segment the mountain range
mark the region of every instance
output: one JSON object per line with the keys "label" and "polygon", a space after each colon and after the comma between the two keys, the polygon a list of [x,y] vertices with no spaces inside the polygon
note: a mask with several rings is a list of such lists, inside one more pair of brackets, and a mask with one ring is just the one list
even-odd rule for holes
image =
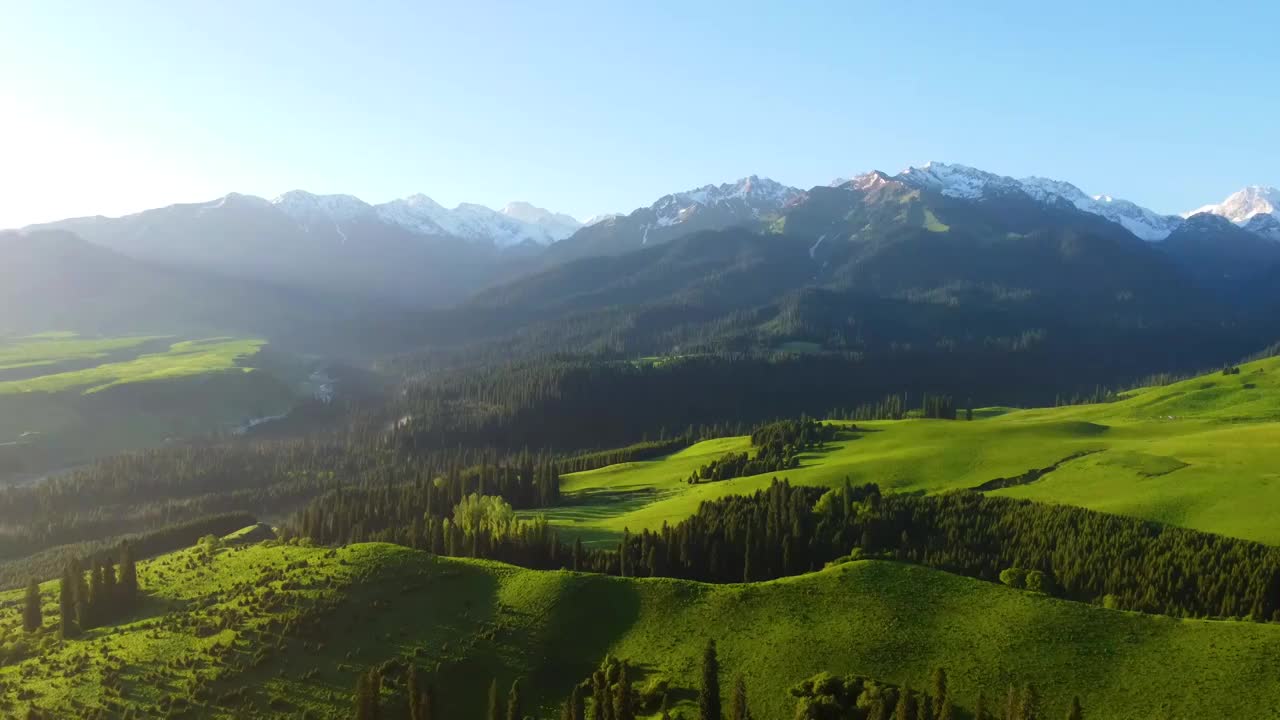
{"label": "mountain range", "polygon": [[[449,210],[420,194],[374,206],[350,195],[318,195],[296,190],[271,200],[234,193],[210,202],[169,206],[119,218],[89,217],[35,226],[7,235],[7,252],[39,256],[41,238],[59,237],[56,253],[33,262],[22,287],[61,287],[80,280],[59,275],[60,267],[127,266],[131,281],[111,285],[118,294],[135,287],[152,289],[101,306],[133,308],[138,318],[174,315],[147,308],[181,285],[263,299],[286,309],[276,327],[314,307],[355,317],[395,317],[412,327],[366,327],[394,338],[430,338],[436,330],[453,342],[518,335],[526,346],[624,349],[655,353],[700,345],[748,350],[801,341],[850,350],[884,344],[1018,342],[1017,335],[1053,327],[1169,328],[1243,322],[1271,305],[1280,261],[1278,191],[1255,186],[1184,216],[1159,214],[1124,200],[1087,194],[1068,182],[1039,178],[1016,179],[960,165],[931,163],[892,175],[877,171],[805,190],[757,176],[665,195],[646,207],[582,224],[572,217],[517,202],[499,211],[468,203]],[[241,305],[196,303],[186,291],[172,308],[187,308],[233,332],[250,316]],[[967,319],[942,321],[937,307],[961,307]],[[40,327],[33,319],[0,319],[8,327]],[[143,280],[168,273],[184,282]],[[909,316],[914,329],[896,324]]]}

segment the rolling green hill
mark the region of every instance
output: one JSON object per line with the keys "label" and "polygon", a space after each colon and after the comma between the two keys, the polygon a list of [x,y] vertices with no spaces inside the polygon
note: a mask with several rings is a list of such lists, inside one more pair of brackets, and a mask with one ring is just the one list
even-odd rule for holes
{"label": "rolling green hill", "polygon": [[[803,455],[801,467],[778,474],[797,484],[834,486],[849,478],[856,483],[875,482],[885,489],[902,492],[974,488],[998,478],[1015,478],[1029,471],[1057,467],[1034,482],[993,491],[1012,496],[1071,504],[1270,543],[1280,543],[1280,533],[1271,510],[1280,497],[1280,357],[1240,365],[1240,374],[1211,374],[1164,386],[1135,390],[1113,403],[1024,410],[993,408],[976,411],[974,421],[918,420],[862,422],[824,450]],[[683,482],[693,469],[726,453],[748,449],[748,437],[703,442],[663,459],[617,465],[564,477],[565,505],[545,513],[556,525],[589,540],[613,539],[625,529],[655,529],[689,516],[702,500],[766,488],[772,474],[690,486]]]}
{"label": "rolling green hill", "polygon": [[104,454],[154,445],[162,442],[215,431],[228,432],[254,418],[285,413],[295,401],[296,392],[287,373],[260,370],[263,340],[224,338],[196,340],[142,336],[90,338],[67,333],[48,333],[0,341],[0,479],[18,478],[71,466]]}
{"label": "rolling green hill", "polygon": [[[1189,621],[1119,612],[1045,597],[927,569],[881,561],[854,562],[818,573],[752,585],[711,585],[664,579],[621,579],[607,576],[525,570],[497,563],[440,558],[397,546],[365,543],[333,550],[269,542],[242,548],[196,547],[139,565],[146,601],[136,619],[65,642],[56,639],[56,582],[44,584],[46,630],[34,640],[19,640],[20,591],[0,594],[0,636],[9,662],[0,668],[0,712],[13,715],[31,703],[62,715],[105,705],[117,713],[127,706],[150,716],[175,708],[174,697],[192,698],[191,716],[218,717],[348,717],[355,674],[377,664],[385,668],[384,708],[403,701],[402,663],[415,662],[437,686],[445,716],[479,717],[491,679],[505,689],[517,676],[546,715],[608,653],[631,660],[642,672],[637,688],[665,679],[683,710],[691,710],[702,647],[709,637],[718,641],[726,687],[734,674],[745,675],[756,717],[790,717],[793,706],[786,688],[817,672],[856,673],[923,688],[933,667],[946,667],[961,707],[970,707],[979,690],[998,698],[1010,682],[1036,681],[1043,688],[1048,718],[1062,715],[1070,695],[1079,694],[1091,718],[1149,718],[1170,707],[1174,717],[1244,716],[1280,701],[1270,669],[1280,662],[1280,627],[1253,623]],[[18,677],[32,696],[16,699]],[[18,642],[33,648],[22,661]]]}

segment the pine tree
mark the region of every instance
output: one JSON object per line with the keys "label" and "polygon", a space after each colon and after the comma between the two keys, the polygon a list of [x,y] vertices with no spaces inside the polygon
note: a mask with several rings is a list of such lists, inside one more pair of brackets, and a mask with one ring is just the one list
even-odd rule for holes
{"label": "pine tree", "polygon": [[1041,716],[1041,702],[1038,690],[1033,684],[1027,684],[1023,690],[1019,706],[1019,720],[1040,720]]}
{"label": "pine tree", "polygon": [[608,706],[607,681],[602,671],[598,671],[593,674],[592,678],[593,686],[591,720],[605,720],[606,706]]}
{"label": "pine tree", "polygon": [[947,697],[941,705],[938,712],[935,716],[935,720],[955,720],[956,716],[953,703],[950,697]]}
{"label": "pine tree", "polygon": [[1078,696],[1072,698],[1072,701],[1067,716],[1067,720],[1083,720],[1083,715]]}
{"label": "pine tree", "polygon": [[715,641],[709,640],[704,651],[702,670],[702,681],[699,696],[699,720],[722,720],[722,708],[719,684],[719,666]]}
{"label": "pine tree", "polygon": [[736,676],[731,701],[730,720],[750,720],[751,716],[748,705],[746,684],[743,676],[740,674]]}
{"label": "pine tree", "polygon": [[60,633],[64,639],[74,637],[78,634],[78,628],[75,621],[76,610],[75,593],[75,578],[72,565],[68,564],[65,568],[59,584],[59,613]]}
{"label": "pine tree", "polygon": [[378,720],[378,686],[379,680],[375,679],[375,670],[368,673],[361,673],[357,678],[354,700],[355,720]]}
{"label": "pine tree", "polygon": [[136,563],[131,546],[127,543],[121,543],[121,557],[119,577],[119,590],[121,613],[130,614],[136,609],[137,597],[139,588],[137,574]]}
{"label": "pine tree", "polygon": [[500,711],[498,687],[497,681],[495,678],[491,683],[488,700],[488,711],[487,716],[488,720],[501,720],[502,716]]}
{"label": "pine tree", "polygon": [[571,697],[572,703],[572,720],[586,720],[585,705],[585,689],[580,686],[575,686]]}
{"label": "pine tree", "polygon": [[632,688],[628,663],[623,661],[617,682],[615,686],[614,709],[613,720],[634,720],[635,716],[632,698]]}
{"label": "pine tree", "polygon": [[410,720],[424,720],[423,711],[423,693],[420,687],[420,680],[418,668],[415,664],[411,664],[409,670],[407,681],[407,689]]}
{"label": "pine tree", "polygon": [[1020,704],[1018,692],[1012,683],[1009,688],[1006,700],[1005,715],[1005,720],[1020,720]]}
{"label": "pine tree", "polygon": [[435,720],[436,716],[436,692],[434,686],[429,683],[424,688],[421,697],[421,720]]}
{"label": "pine tree", "polygon": [[515,679],[510,689],[508,699],[507,712],[506,716],[507,720],[523,720],[522,707],[522,696],[519,679]]}
{"label": "pine tree", "polygon": [[103,573],[101,562],[95,562],[89,573],[88,608],[90,627],[101,625],[104,619],[102,610],[104,605],[102,598]]}
{"label": "pine tree", "polygon": [[85,572],[78,560],[74,559],[71,562],[71,569],[75,579],[74,590],[76,609],[76,620],[78,629],[82,631],[92,628],[92,610],[90,604],[91,598],[89,588],[85,578]]}
{"label": "pine tree", "polygon": [[974,707],[974,720],[992,720],[988,707],[988,702],[985,693],[980,692]]}
{"label": "pine tree", "polygon": [[109,558],[103,563],[102,578],[102,614],[107,621],[115,621],[119,616],[119,597],[117,593],[116,571],[113,561]]}
{"label": "pine tree", "polygon": [[933,708],[933,717],[940,719],[942,714],[942,707],[948,698],[948,681],[946,671],[942,668],[936,668],[933,672],[931,676]]}
{"label": "pine tree", "polygon": [[39,630],[43,623],[40,594],[38,585],[34,579],[29,582],[26,590],[23,614],[23,626],[25,631],[29,633]]}
{"label": "pine tree", "polygon": [[900,691],[897,705],[894,716],[894,720],[917,720],[917,710],[914,696],[909,686],[904,686]]}
{"label": "pine tree", "polygon": [[380,700],[382,684],[382,679],[379,672],[376,668],[370,670],[368,674],[368,694],[367,717],[371,720],[378,720],[380,713]]}

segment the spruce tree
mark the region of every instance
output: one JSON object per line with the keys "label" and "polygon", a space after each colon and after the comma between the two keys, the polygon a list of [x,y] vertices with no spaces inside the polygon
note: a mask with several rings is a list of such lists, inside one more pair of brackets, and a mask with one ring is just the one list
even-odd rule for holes
{"label": "spruce tree", "polygon": [[90,603],[91,598],[83,567],[78,560],[74,559],[71,562],[71,570],[75,579],[74,590],[76,609],[76,619],[78,630],[83,631],[92,628],[92,611]]}
{"label": "spruce tree", "polygon": [[64,639],[74,637],[78,634],[78,628],[75,621],[76,610],[75,593],[75,579],[72,567],[69,563],[65,568],[59,584],[59,613],[60,633]]}
{"label": "spruce tree", "polygon": [[382,684],[382,679],[378,670],[375,668],[368,671],[368,679],[367,686],[368,690],[366,716],[372,720],[378,720],[380,713],[380,700]]}
{"label": "spruce tree", "polygon": [[1019,707],[1019,720],[1041,720],[1041,702],[1038,690],[1033,684],[1027,684],[1024,688],[1022,694]]}
{"label": "spruce tree", "polygon": [[29,582],[26,590],[23,614],[23,626],[25,631],[29,633],[34,632],[40,628],[43,623],[40,594],[38,585],[34,579]]}
{"label": "spruce tree", "polygon": [[614,720],[636,720],[632,700],[632,688],[628,664],[624,660],[622,664],[617,682],[615,686],[614,703]]}
{"label": "spruce tree", "polygon": [[932,672],[931,682],[932,686],[933,714],[934,718],[941,718],[942,712],[942,707],[945,703],[948,697],[948,681],[946,671],[942,668],[937,668]]}
{"label": "spruce tree", "polygon": [[897,705],[894,716],[894,720],[918,720],[916,704],[914,696],[909,686],[904,686],[900,691]]}
{"label": "spruce tree", "polygon": [[974,708],[974,720],[992,720],[988,707],[988,702],[985,693],[980,692],[977,698]]}
{"label": "spruce tree", "polygon": [[407,683],[407,689],[410,720],[424,720],[423,713],[423,694],[420,684],[419,670],[416,664],[411,664],[409,668]]}
{"label": "spruce tree", "polygon": [[723,720],[721,698],[719,684],[719,666],[715,641],[709,640],[704,651],[702,667],[702,680],[699,695],[699,720]]}
{"label": "spruce tree", "polygon": [[121,543],[121,557],[118,588],[120,599],[120,606],[122,614],[131,614],[136,608],[138,591],[139,587],[138,582],[136,564],[132,548],[128,543]]}
{"label": "spruce tree", "polygon": [[593,686],[591,720],[605,720],[605,709],[609,702],[607,692],[607,681],[603,671],[598,671],[593,674],[592,678]]}
{"label": "spruce tree", "polygon": [[378,714],[378,705],[376,693],[373,683],[373,671],[369,673],[361,673],[357,678],[354,700],[354,714],[356,720],[377,720]]}
{"label": "spruce tree", "polygon": [[1078,696],[1074,696],[1072,700],[1067,716],[1067,720],[1083,720],[1083,715]]}
{"label": "spruce tree", "polygon": [[747,698],[747,691],[745,681],[742,675],[738,674],[735,678],[730,710],[730,720],[750,720],[751,716]]}
{"label": "spruce tree", "polygon": [[119,597],[117,593],[116,571],[113,561],[109,558],[103,563],[102,590],[102,609],[101,613],[106,621],[114,621],[120,616]]}
{"label": "spruce tree", "polygon": [[586,720],[585,706],[586,696],[585,688],[579,685],[574,688],[571,698],[572,704],[572,720]]}
{"label": "spruce tree", "polygon": [[507,712],[506,716],[507,720],[523,720],[522,707],[522,696],[519,679],[515,679],[510,689],[508,699]]}
{"label": "spruce tree", "polygon": [[955,720],[956,716],[954,706],[950,697],[947,697],[942,703],[935,717],[935,720]]}
{"label": "spruce tree", "polygon": [[95,627],[103,623],[102,579],[103,577],[101,561],[96,561],[89,572],[88,606],[90,627]]}
{"label": "spruce tree", "polygon": [[497,680],[495,678],[491,683],[489,691],[488,704],[488,711],[486,717],[490,720],[502,720],[499,702],[499,697]]}
{"label": "spruce tree", "polygon": [[1008,691],[1005,709],[1005,720],[1020,720],[1020,705],[1018,692],[1014,685],[1010,684]]}

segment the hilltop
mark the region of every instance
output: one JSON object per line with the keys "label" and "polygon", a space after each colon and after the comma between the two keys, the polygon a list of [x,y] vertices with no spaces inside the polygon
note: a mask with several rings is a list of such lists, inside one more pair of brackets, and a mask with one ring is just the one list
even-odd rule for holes
{"label": "hilltop", "polygon": [[[479,714],[491,679],[504,688],[521,676],[531,700],[547,714],[608,654],[631,660],[641,671],[638,688],[667,680],[674,700],[688,712],[697,682],[700,652],[708,636],[718,640],[725,679],[744,674],[756,717],[790,717],[794,704],[786,689],[817,672],[859,673],[894,683],[925,687],[933,667],[946,667],[962,707],[970,707],[979,690],[998,698],[1010,682],[1039,682],[1051,717],[1061,715],[1070,694],[1079,694],[1092,719],[1146,717],[1168,707],[1189,718],[1208,711],[1230,715],[1280,701],[1267,669],[1280,660],[1280,627],[1265,624],[1177,620],[1090,607],[914,566],[881,561],[854,562],[804,576],[748,585],[713,585],[665,579],[626,579],[561,571],[529,571],[493,562],[442,558],[397,546],[370,543],[332,549],[268,542],[236,549],[209,542],[139,565],[140,582],[147,599],[137,617],[125,624],[93,630],[81,639],[61,643],[45,631],[35,656],[0,668],[4,713],[17,712],[30,702],[56,713],[88,713],[96,706],[151,714],[186,708],[200,717],[347,717],[356,674],[376,665],[385,668],[384,708],[403,702],[402,672],[412,661],[435,683],[444,714],[461,717]],[[21,593],[0,594],[0,619],[7,654],[14,653]],[[56,623],[56,582],[43,584],[47,628]],[[16,699],[18,677],[30,698]]]}

